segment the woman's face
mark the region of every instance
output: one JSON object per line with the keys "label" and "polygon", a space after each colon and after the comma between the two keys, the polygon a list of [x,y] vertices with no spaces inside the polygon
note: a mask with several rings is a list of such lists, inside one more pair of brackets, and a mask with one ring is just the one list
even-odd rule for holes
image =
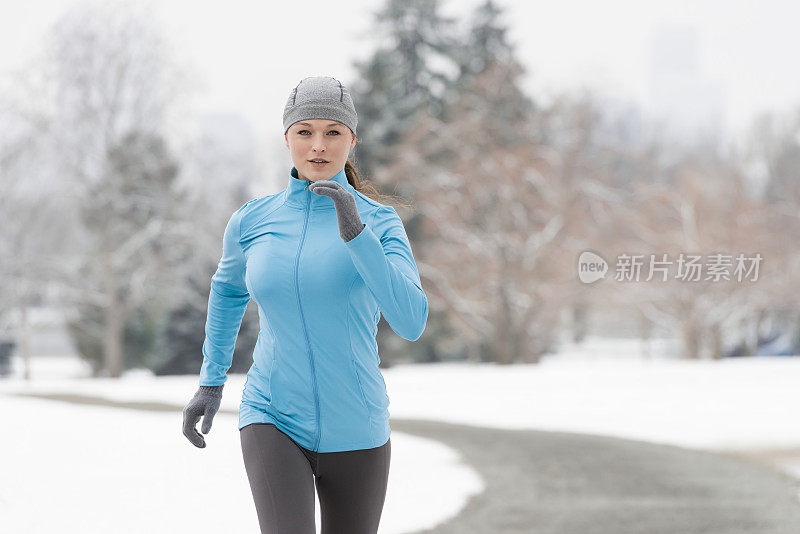
{"label": "woman's face", "polygon": [[[355,145],[356,139],[349,127],[340,122],[324,119],[309,119],[293,123],[285,134],[286,144],[290,151],[291,157],[301,179],[307,179],[313,181],[331,178],[344,167],[349,153]],[[310,161],[315,159],[323,159],[328,162],[324,164],[317,164]]]}

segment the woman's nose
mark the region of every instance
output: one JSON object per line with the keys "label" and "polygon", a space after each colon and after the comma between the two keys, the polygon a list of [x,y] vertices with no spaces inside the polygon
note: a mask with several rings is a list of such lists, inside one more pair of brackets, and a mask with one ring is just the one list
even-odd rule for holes
{"label": "woman's nose", "polygon": [[315,135],[312,141],[312,145],[316,148],[324,148],[325,146],[325,140],[324,135]]}

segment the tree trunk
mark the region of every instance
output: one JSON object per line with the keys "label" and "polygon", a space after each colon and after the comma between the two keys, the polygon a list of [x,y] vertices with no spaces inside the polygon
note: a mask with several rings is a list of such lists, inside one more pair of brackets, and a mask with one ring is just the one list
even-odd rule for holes
{"label": "tree trunk", "polygon": [[682,357],[685,358],[697,359],[699,357],[700,341],[700,328],[693,322],[688,322],[683,325],[683,330],[682,334],[683,340],[683,352]]}
{"label": "tree trunk", "polygon": [[106,314],[105,342],[104,345],[106,360],[106,369],[109,377],[117,378],[121,376],[123,368],[122,326],[118,305],[114,302]]}
{"label": "tree trunk", "polygon": [[500,261],[498,286],[499,288],[497,313],[494,318],[495,326],[495,337],[493,351],[495,355],[495,362],[502,364],[509,364],[513,362],[514,357],[512,336],[514,335],[511,315],[510,294],[509,284],[510,268],[505,249],[501,247],[499,261]]}
{"label": "tree trunk", "polygon": [[119,301],[113,272],[107,260],[105,276],[106,293],[109,297],[105,313],[104,344],[104,356],[105,370],[108,376],[115,378],[121,377],[123,369],[123,329],[124,325],[122,305]]}
{"label": "tree trunk", "polygon": [[28,311],[28,306],[26,301],[23,297],[23,303],[21,307],[21,353],[23,358],[24,370],[24,378],[27,382],[31,379],[30,360],[31,360],[30,349],[30,329]]}
{"label": "tree trunk", "polygon": [[713,324],[710,330],[711,342],[711,359],[717,360],[722,358],[722,349],[721,328],[719,324]]}
{"label": "tree trunk", "polygon": [[762,322],[765,318],[766,313],[764,310],[760,310],[755,313],[755,315],[748,323],[746,328],[745,347],[745,355],[749,356],[753,356],[756,354],[760,341],[760,330]]}
{"label": "tree trunk", "polygon": [[587,331],[587,323],[588,303],[580,302],[581,301],[574,303],[571,307],[572,315],[572,339],[574,343],[581,343],[585,338]]}

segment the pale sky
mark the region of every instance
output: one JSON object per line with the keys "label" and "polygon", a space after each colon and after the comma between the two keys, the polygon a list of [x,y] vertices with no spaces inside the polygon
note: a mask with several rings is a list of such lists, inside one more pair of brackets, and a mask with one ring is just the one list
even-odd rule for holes
{"label": "pale sky", "polygon": [[[787,111],[800,105],[800,71],[797,67],[796,50],[800,50],[799,9],[793,1],[671,0],[658,1],[636,0],[561,0],[557,1],[505,0],[497,3],[506,8],[512,41],[517,45],[518,56],[528,70],[523,86],[535,97],[545,98],[553,92],[587,86],[601,93],[640,103],[646,109],[652,105],[650,78],[653,36],[658,24],[688,24],[697,28],[699,41],[699,74],[704,80],[719,84],[724,92],[724,121],[730,135],[738,135],[755,113],[765,110]],[[282,142],[281,114],[288,94],[301,78],[314,75],[332,75],[347,85],[354,80],[353,60],[367,57],[379,41],[370,31],[373,10],[381,1],[354,0],[336,3],[314,0],[297,3],[230,0],[225,3],[193,0],[163,0],[148,3],[166,33],[178,59],[195,70],[198,82],[193,106],[202,111],[241,113],[251,120],[261,142]],[[75,0],[27,0],[23,2],[4,2],[0,10],[0,76],[19,66],[40,47],[47,26]],[[446,0],[443,12],[465,18],[477,0]]]}

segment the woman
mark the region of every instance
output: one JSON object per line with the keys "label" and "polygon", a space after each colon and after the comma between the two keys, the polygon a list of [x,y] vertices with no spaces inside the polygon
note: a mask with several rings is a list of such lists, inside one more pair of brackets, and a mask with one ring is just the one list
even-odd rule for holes
{"label": "woman", "polygon": [[319,496],[323,534],[376,533],[385,498],[390,460],[389,400],[379,364],[376,335],[381,313],[395,332],[411,342],[419,338],[427,323],[428,305],[404,227],[394,208],[380,203],[367,196],[348,155],[355,145],[357,117],[350,93],[338,80],[328,77],[304,78],[291,92],[283,114],[284,137],[293,162],[285,190],[249,201],[232,215],[224,232],[222,257],[211,282],[199,389],[184,410],[183,434],[198,448],[206,445],[195,425],[203,415],[202,432],[207,434],[219,405],[243,314],[251,297],[258,305],[260,330],[239,408],[239,428],[244,461],[262,533],[315,534],[314,486]]}

